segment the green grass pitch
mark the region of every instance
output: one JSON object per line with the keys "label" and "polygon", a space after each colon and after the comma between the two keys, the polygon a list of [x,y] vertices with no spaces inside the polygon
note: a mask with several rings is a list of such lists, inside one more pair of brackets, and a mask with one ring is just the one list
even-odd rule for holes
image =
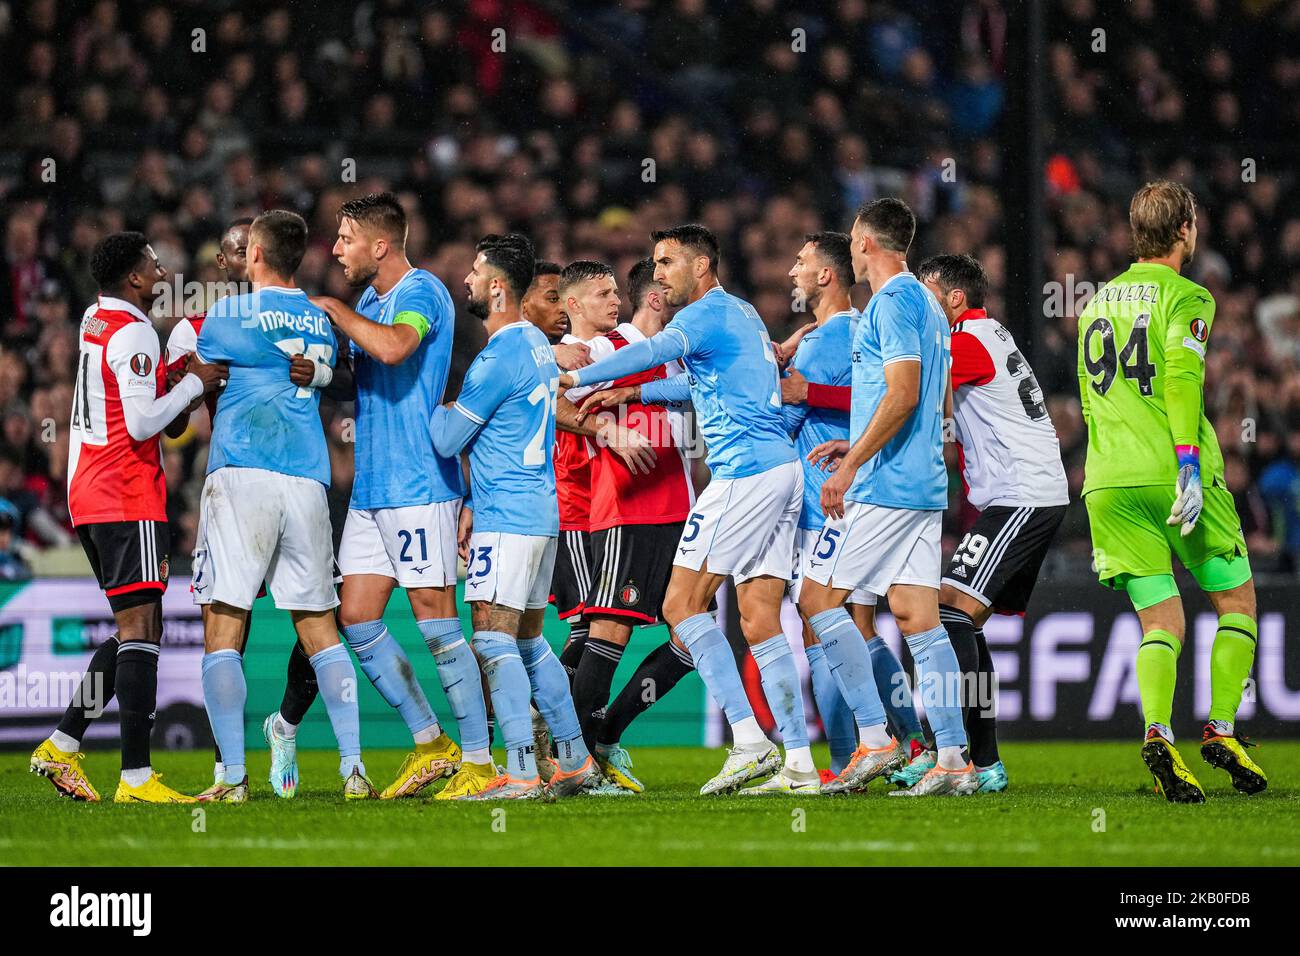
{"label": "green grass pitch", "polygon": [[[249,754],[254,796],[244,806],[208,806],[199,819],[191,806],[114,806],[117,754],[91,754],[86,768],[107,802],[91,806],[57,798],[48,782],[28,773],[26,753],[0,753],[0,864],[11,865],[752,865],[1300,865],[1300,828],[1293,826],[1300,808],[1300,742],[1273,742],[1252,753],[1270,775],[1270,790],[1248,799],[1232,791],[1225,774],[1205,766],[1192,745],[1183,754],[1210,794],[1206,806],[1172,806],[1154,794],[1135,742],[1004,744],[1012,788],[1004,794],[927,800],[888,799],[882,782],[861,797],[700,798],[697,787],[721,766],[722,750],[643,747],[633,755],[648,792],[637,797],[572,799],[552,804],[436,803],[428,799],[344,803],[333,754],[317,750],[301,753],[302,785],[296,800],[280,801],[264,782],[269,760],[264,750]],[[170,753],[155,756],[170,785],[195,793],[210,782],[211,753]],[[398,767],[402,753],[376,750],[366,755],[372,780],[381,788]]]}

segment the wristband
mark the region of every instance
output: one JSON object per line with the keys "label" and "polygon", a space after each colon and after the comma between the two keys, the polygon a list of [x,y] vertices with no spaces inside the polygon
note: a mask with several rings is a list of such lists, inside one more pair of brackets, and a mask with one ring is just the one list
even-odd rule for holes
{"label": "wristband", "polygon": [[315,362],[313,376],[310,385],[311,388],[318,389],[326,387],[331,383],[334,375],[334,371],[332,367],[322,362]]}

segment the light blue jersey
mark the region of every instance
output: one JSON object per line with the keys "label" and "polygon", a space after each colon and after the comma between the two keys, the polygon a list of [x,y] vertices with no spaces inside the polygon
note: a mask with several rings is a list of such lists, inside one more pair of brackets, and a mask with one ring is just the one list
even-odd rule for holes
{"label": "light blue jersey", "polygon": [[208,474],[227,466],[262,469],[330,484],[330,466],[319,408],[320,397],[317,389],[296,387],[289,379],[289,360],[294,353],[333,367],[336,361],[336,339],[327,314],[310,303],[305,291],[265,286],[252,293],[222,298],[209,309],[198,338],[197,350],[201,360],[229,365],[229,381],[217,404],[207,468]]}
{"label": "light blue jersey", "polygon": [[496,331],[468,369],[459,397],[452,408],[436,407],[430,428],[436,449],[450,459],[469,446],[475,531],[544,536],[559,535],[559,515],[552,455],[555,436],[556,406],[559,371],[551,347],[543,334],[533,324],[520,320]]}
{"label": "light blue jersey", "polygon": [[733,479],[757,474],[794,460],[796,454],[783,420],[776,358],[765,326],[752,305],[717,286],[679,311],[659,335],[623,348],[608,357],[580,370],[575,376],[581,382],[611,381],[677,359],[683,359],[687,369],[690,394],[701,435],[708,446],[707,462],[714,478]]}
{"label": "light blue jersey", "polygon": [[885,366],[900,360],[920,361],[921,369],[918,404],[899,431],[858,472],[845,499],[885,507],[915,510],[943,510],[947,503],[947,476],[943,458],[943,415],[950,370],[951,344],[949,324],[932,294],[908,271],[890,278],[872,295],[857,324],[852,344],[852,392],[850,440],[855,443],[867,427],[886,391]]}
{"label": "light blue jersey", "polygon": [[357,303],[356,312],[372,321],[391,326],[395,321],[412,326],[422,337],[414,353],[397,365],[383,364],[352,343],[357,387],[355,470],[350,507],[358,509],[394,508],[452,500],[464,496],[463,479],[459,459],[439,456],[428,440],[428,422],[443,398],[449,371],[455,321],[454,304],[443,282],[424,269],[410,269],[384,297],[368,286]]}
{"label": "light blue jersey", "polygon": [[[808,453],[821,442],[849,438],[850,414],[840,410],[810,407],[804,404],[783,406],[786,426],[794,437],[795,448],[803,465],[804,481],[804,498],[799,524],[800,529],[821,530],[825,519],[820,503],[820,490],[829,473],[808,460]],[[856,311],[850,310],[834,314],[822,325],[806,334],[800,342],[791,364],[810,382],[830,386],[850,386],[852,379],[850,355],[852,329],[857,317]]]}

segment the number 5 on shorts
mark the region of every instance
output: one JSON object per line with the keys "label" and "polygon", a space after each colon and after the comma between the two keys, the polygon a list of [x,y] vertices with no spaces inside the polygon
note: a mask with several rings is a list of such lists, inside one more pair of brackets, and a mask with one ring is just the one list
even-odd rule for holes
{"label": "number 5 on shorts", "polygon": [[826,527],[818,541],[818,545],[814,555],[817,559],[827,560],[834,555],[841,533],[838,529]]}

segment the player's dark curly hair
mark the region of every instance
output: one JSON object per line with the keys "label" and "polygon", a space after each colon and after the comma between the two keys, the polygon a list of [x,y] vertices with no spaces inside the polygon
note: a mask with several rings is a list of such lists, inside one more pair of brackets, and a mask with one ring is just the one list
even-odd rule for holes
{"label": "player's dark curly hair", "polygon": [[916,221],[911,209],[901,199],[887,197],[866,202],[860,206],[854,220],[861,222],[871,233],[882,247],[890,251],[906,253],[915,235]]}
{"label": "player's dark curly hair", "polygon": [[539,276],[551,275],[560,276],[563,272],[563,267],[557,263],[547,260],[539,260],[534,263],[534,282]]}
{"label": "player's dark curly hair", "polygon": [[562,295],[571,287],[580,282],[614,275],[614,269],[607,264],[596,260],[575,260],[564,267],[559,282],[559,290]]}
{"label": "player's dark curly hair", "polygon": [[287,278],[295,274],[306,252],[308,231],[306,222],[298,213],[281,209],[272,209],[255,218],[250,228],[250,246],[254,244],[260,245],[267,265],[276,275]]}
{"label": "player's dark curly hair", "polygon": [[716,273],[720,259],[720,248],[714,233],[702,224],[685,224],[667,229],[651,232],[651,239],[657,243],[663,241],[676,241],[693,254],[706,256],[709,261],[709,270]]}
{"label": "player's dark curly hair", "polygon": [[142,232],[128,231],[109,234],[97,242],[92,251],[90,267],[92,275],[100,291],[110,292],[119,288],[133,271],[141,264],[148,241]]}
{"label": "player's dark curly hair", "polygon": [[535,266],[535,253],[533,244],[529,238],[519,233],[511,233],[503,235],[490,234],[483,237],[476,245],[475,252],[484,254],[486,262],[494,268],[502,272],[513,295],[517,301],[525,294],[533,279]]}
{"label": "player's dark curly hair", "polygon": [[940,254],[928,258],[918,266],[915,272],[916,277],[923,281],[934,277],[945,295],[957,288],[965,293],[967,304],[973,308],[983,308],[988,284],[987,274],[978,260],[967,254]]}
{"label": "player's dark curly hair", "polygon": [[351,219],[366,229],[376,229],[384,234],[395,247],[404,248],[408,233],[408,222],[405,210],[395,194],[385,191],[365,195],[342,203],[336,216],[340,222],[345,218]]}
{"label": "player's dark curly hair", "polygon": [[850,237],[846,234],[832,231],[824,231],[805,235],[805,241],[813,244],[820,259],[832,269],[838,283],[846,290],[850,289],[854,284]]}
{"label": "player's dark curly hair", "polygon": [[655,284],[654,279],[655,264],[652,258],[648,257],[637,261],[630,269],[627,276],[628,288],[628,295],[634,312],[639,309],[644,303],[646,295]]}

